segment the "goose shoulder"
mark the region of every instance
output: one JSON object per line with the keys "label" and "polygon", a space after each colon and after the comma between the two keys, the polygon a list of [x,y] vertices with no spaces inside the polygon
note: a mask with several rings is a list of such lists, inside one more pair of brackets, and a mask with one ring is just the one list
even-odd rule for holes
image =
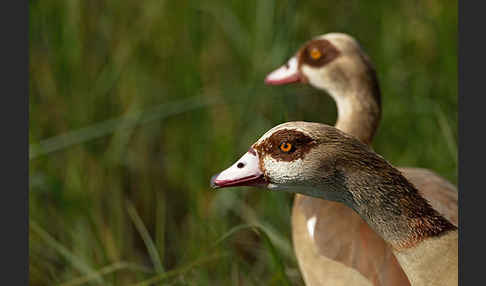
{"label": "goose shoulder", "polygon": [[[366,144],[370,144],[376,132],[381,115],[381,94],[375,69],[370,58],[352,36],[341,33],[330,33],[316,37],[304,44],[286,64],[269,74],[265,80],[267,84],[278,85],[300,82],[327,92],[336,102],[338,111],[337,128],[354,136]],[[372,243],[356,235],[358,227],[352,227],[360,218],[348,208],[338,209],[331,202],[309,197],[296,196],[292,214],[292,231],[294,246],[301,271],[305,279],[310,276],[305,273],[314,269],[305,267],[308,255],[301,255],[311,249],[324,257],[344,264],[362,273],[377,285],[389,285],[384,278],[376,279],[376,277],[395,275],[398,279],[406,277],[393,255],[389,256],[392,251],[380,237],[373,241],[376,246],[359,252],[347,249]],[[457,190],[453,185],[430,170],[417,168],[399,168],[403,174],[419,191],[432,207],[455,225],[458,225]],[[338,214],[344,224],[350,227],[344,232],[339,225],[328,223],[327,217],[333,217]],[[316,220],[313,233],[304,232],[305,226],[309,227],[309,217]],[[373,232],[361,219],[361,233]],[[382,261],[387,261],[390,266],[370,268],[362,265],[381,265]],[[334,269],[321,270],[320,275],[325,276]],[[340,255],[336,255],[335,249],[341,249]],[[335,239],[329,244],[322,243]],[[356,261],[365,261],[368,263],[357,263]],[[375,249],[384,249],[381,253]],[[404,279],[404,285],[410,283]],[[312,239],[305,239],[308,234]]]}
{"label": "goose shoulder", "polygon": [[[332,202],[307,196],[295,194],[291,220],[292,224],[292,239],[298,263],[306,285],[333,285],[334,281],[329,277],[329,273],[341,272],[340,277],[347,277],[349,273],[359,272],[364,280],[362,283],[371,283],[371,285],[386,285],[409,286],[408,279],[394,255],[392,250],[375,231],[371,229],[361,217],[346,206],[336,202]],[[313,236],[309,231],[309,220],[314,220]],[[343,284],[350,281],[343,279]],[[350,282],[346,285],[356,285]]]}
{"label": "goose shoulder", "polygon": [[455,225],[458,226],[458,192],[456,187],[443,177],[428,169],[407,167],[399,167],[398,170],[400,170],[405,177],[416,187],[421,194],[438,212]]}
{"label": "goose shoulder", "polygon": [[[323,124],[307,122],[287,122],[271,129],[252,145],[249,151],[230,167],[212,178],[212,185],[218,188],[237,186],[258,186],[278,191],[283,190],[334,202],[347,206],[360,216],[370,228],[386,242],[398,259],[399,264],[413,285],[428,285],[429,278],[425,275],[433,276],[438,285],[446,285],[451,277],[446,272],[454,268],[457,261],[457,228],[432,207],[412,183],[405,178],[402,173],[367,146],[355,138],[332,127]],[[349,216],[342,217],[338,214],[345,209],[333,209],[337,217],[328,221],[336,229],[340,229],[344,237],[355,238],[362,242],[372,241],[369,237],[359,238],[365,226],[356,220],[358,227],[349,223]],[[341,247],[338,243],[330,247],[328,256],[344,261],[343,257],[359,257],[355,253],[374,245],[370,244],[355,248],[353,243]],[[305,239],[313,241],[318,239],[316,235],[323,218],[314,215],[305,217],[304,222],[295,228],[304,226],[302,232],[310,235]],[[304,277],[318,276],[321,270],[328,274],[334,270],[341,271],[340,269],[315,268],[307,271]],[[328,245],[337,240],[346,241],[337,236],[322,243]],[[433,268],[424,267],[432,261],[436,261]],[[313,261],[312,252],[307,252],[309,261]],[[301,266],[309,265],[307,261],[298,261]],[[379,282],[367,277],[374,285]],[[441,255],[448,259],[437,260]],[[309,208],[303,208],[312,211],[313,202]],[[436,275],[437,271],[445,275]],[[358,233],[353,231],[360,228]]]}

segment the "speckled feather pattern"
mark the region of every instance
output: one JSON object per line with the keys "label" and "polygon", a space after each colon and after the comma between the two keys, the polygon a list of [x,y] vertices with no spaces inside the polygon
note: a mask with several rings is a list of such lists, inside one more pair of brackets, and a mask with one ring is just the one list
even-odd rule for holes
{"label": "speckled feather pattern", "polygon": [[[362,281],[363,285],[371,281],[373,285],[410,285],[389,246],[352,210],[342,204],[297,194],[295,198],[292,213],[292,237],[300,268],[307,285],[338,285],[338,281],[330,273],[341,272],[340,279],[351,276],[357,270],[369,281]],[[348,35],[339,33],[330,33],[314,38],[328,40],[340,51],[340,55],[320,69],[298,63],[304,83],[309,83],[315,87],[326,91],[336,101],[338,112],[337,128],[354,136],[366,144],[370,144],[377,129],[381,115],[381,95],[377,76],[371,61],[354,38]],[[456,226],[458,222],[457,201],[457,188],[430,170],[415,168],[399,168],[403,175],[414,185],[433,208],[443,215]],[[305,229],[308,219],[317,217],[313,239],[310,239],[309,232]],[[335,256],[335,249],[342,249],[342,255]],[[340,218],[343,227],[335,222],[332,218]],[[340,262],[349,267],[340,267]],[[355,251],[345,251],[348,247]]]}
{"label": "speckled feather pattern", "polygon": [[[289,122],[277,126],[263,136],[254,146],[265,169],[265,175],[272,184],[282,189],[343,203],[357,212],[366,223],[362,224],[363,230],[368,229],[366,224],[390,244],[395,252],[418,247],[423,242],[431,238],[440,237],[452,231],[456,231],[456,227],[435,211],[416,189],[398,170],[360,141],[332,127],[323,124],[306,122]],[[301,138],[308,135],[313,140],[306,140],[312,145],[293,160],[279,160],[278,154],[271,154],[277,150],[264,144],[278,145],[279,141],[284,138],[292,143],[292,138]],[[340,261],[356,256],[358,250],[353,243],[349,248],[336,248],[345,251],[335,257]],[[313,224],[317,225],[318,217],[312,214],[311,218],[316,220]],[[382,262],[376,269],[387,269]],[[291,132],[292,136],[282,136],[282,132]],[[313,228],[311,240],[316,240]],[[392,274],[394,270],[389,269],[385,271]],[[387,256],[381,256],[389,260],[390,251]],[[375,273],[375,283],[378,275],[384,275]],[[395,277],[401,277],[398,271]],[[359,269],[366,269],[365,265]],[[338,220],[333,224],[339,224]]]}

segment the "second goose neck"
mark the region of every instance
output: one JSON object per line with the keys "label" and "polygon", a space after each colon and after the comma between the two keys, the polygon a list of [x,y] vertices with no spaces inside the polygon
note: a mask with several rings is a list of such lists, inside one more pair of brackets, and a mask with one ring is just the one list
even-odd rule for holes
{"label": "second goose neck", "polygon": [[367,73],[359,77],[354,77],[348,85],[344,89],[329,90],[330,95],[332,96],[336,103],[338,111],[338,117],[335,127],[349,134],[354,136],[365,144],[370,144],[376,132],[381,116],[381,95],[378,81],[374,70],[370,69]]}

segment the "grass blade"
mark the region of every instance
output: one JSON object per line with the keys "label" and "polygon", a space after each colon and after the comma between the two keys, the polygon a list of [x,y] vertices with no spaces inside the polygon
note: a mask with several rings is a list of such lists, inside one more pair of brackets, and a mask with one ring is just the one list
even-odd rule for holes
{"label": "grass blade", "polygon": [[445,141],[453,159],[456,164],[458,159],[457,150],[457,144],[454,138],[453,132],[451,127],[443,111],[438,104],[436,107],[436,112],[438,123],[443,134],[445,138],[444,142]]}
{"label": "grass blade", "polygon": [[97,275],[101,276],[109,274],[120,270],[127,269],[137,270],[145,272],[151,272],[151,271],[141,266],[132,263],[124,262],[119,262],[106,266],[102,268],[97,272],[92,274],[76,278],[67,282],[60,284],[60,286],[74,286],[83,284],[88,282],[94,279],[96,279]]}
{"label": "grass blade", "polygon": [[159,105],[148,110],[137,110],[123,116],[97,123],[81,129],[69,132],[43,140],[36,144],[30,144],[29,149],[29,160],[44,155],[95,139],[111,134],[120,128],[130,128],[159,119],[163,119],[175,115],[216,104],[221,103],[216,97],[200,96],[195,96],[186,99]]}
{"label": "grass blade", "polygon": [[190,270],[195,267],[211,261],[222,257],[226,255],[217,254],[213,254],[215,255],[212,255],[200,258],[188,264],[174,270],[168,271],[164,273],[138,283],[134,285],[137,286],[145,286],[152,285],[156,283],[159,283],[164,280],[173,277],[180,275]]}
{"label": "grass blade", "polygon": [[256,230],[259,235],[263,237],[266,246],[270,253],[275,266],[277,270],[277,277],[276,275],[277,280],[280,280],[281,284],[278,285],[290,285],[290,281],[285,271],[285,266],[279,254],[267,233],[262,229],[263,228],[258,227],[253,228]]}
{"label": "grass blade", "polygon": [[98,284],[104,284],[104,280],[95,270],[90,267],[83,261],[78,257],[76,256],[65,247],[57,241],[46,231],[40,227],[34,220],[30,219],[29,227],[49,246],[53,248],[80,272],[93,277],[92,279]]}
{"label": "grass blade", "polygon": [[291,285],[290,281],[285,271],[285,266],[280,255],[264,227],[258,225],[242,224],[244,225],[239,225],[232,228],[227,232],[219,239],[215,243],[212,247],[215,247],[235,233],[244,229],[250,229],[263,238],[266,247],[269,252],[275,267],[277,269],[277,273],[276,279],[282,283],[279,285]]}
{"label": "grass blade", "polygon": [[164,271],[158,252],[153,241],[150,236],[150,235],[134,207],[131,202],[127,201],[127,211],[142,239],[147,248],[147,250],[151,259],[156,272],[163,273]]}

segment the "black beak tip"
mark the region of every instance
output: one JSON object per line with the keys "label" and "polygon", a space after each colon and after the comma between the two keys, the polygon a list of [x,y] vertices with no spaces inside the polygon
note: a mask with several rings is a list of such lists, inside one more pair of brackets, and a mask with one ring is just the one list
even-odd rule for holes
{"label": "black beak tip", "polygon": [[216,177],[220,174],[219,173],[214,175],[213,175],[210,180],[210,187],[213,189],[217,189],[221,187],[219,186],[215,183],[215,181]]}

